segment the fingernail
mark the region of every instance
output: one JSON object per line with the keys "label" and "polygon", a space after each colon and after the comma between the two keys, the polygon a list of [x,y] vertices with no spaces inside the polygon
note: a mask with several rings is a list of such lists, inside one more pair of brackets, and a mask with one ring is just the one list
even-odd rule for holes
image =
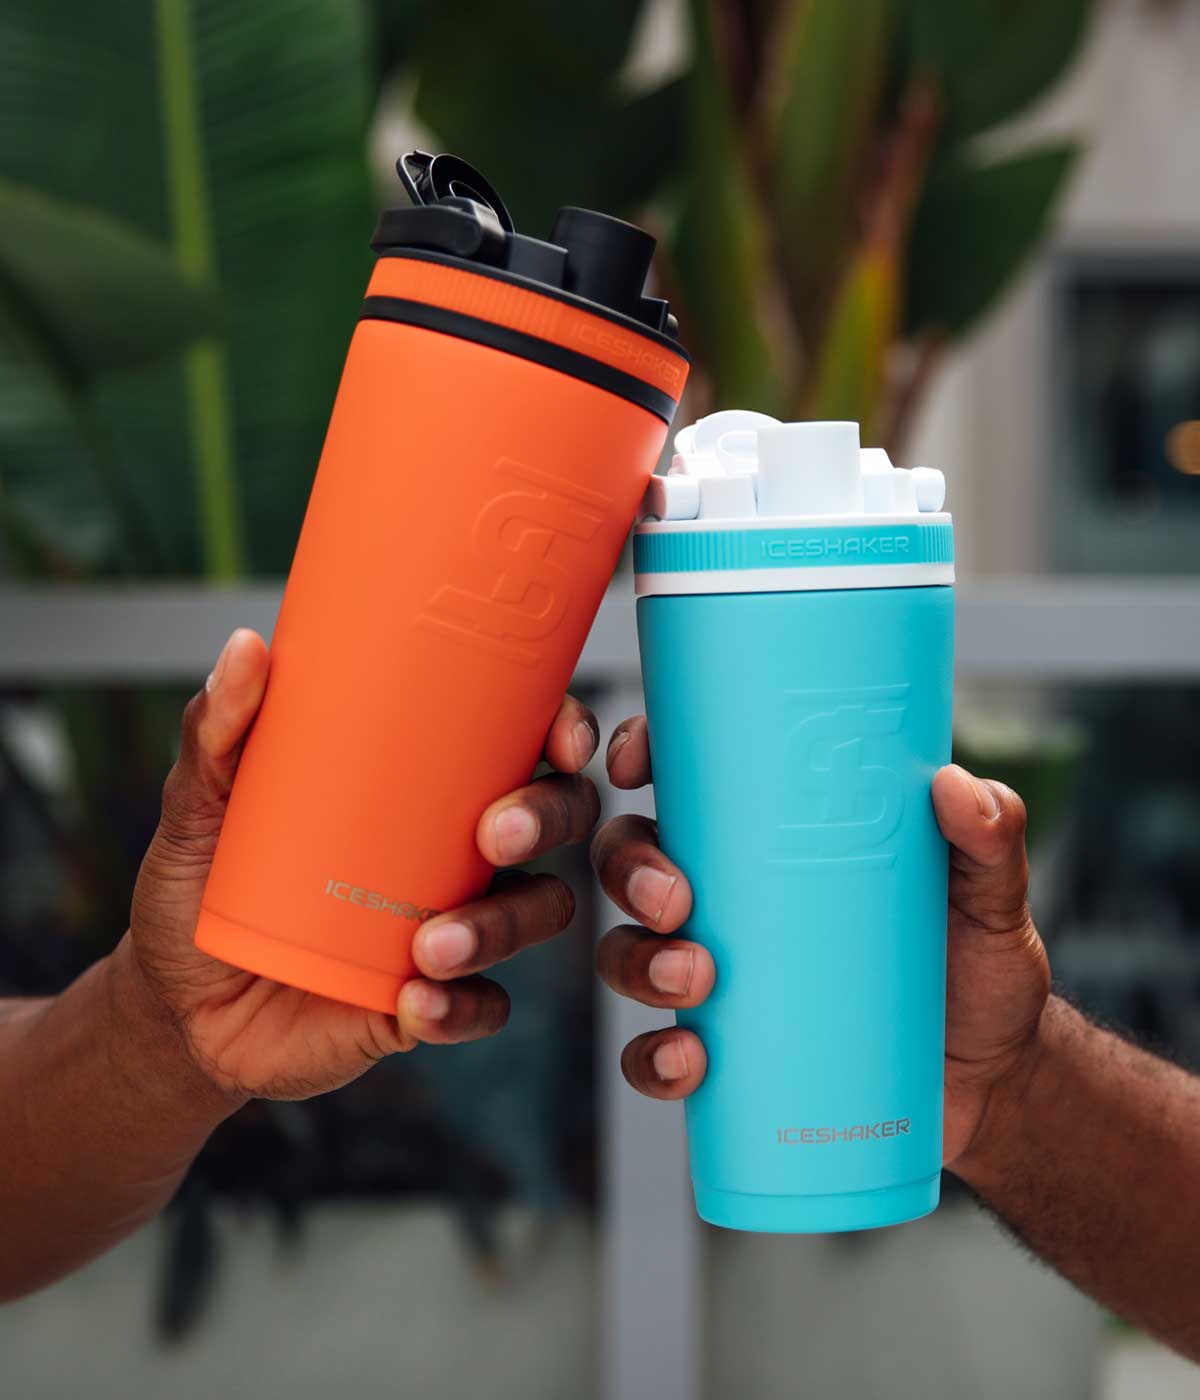
{"label": "fingernail", "polygon": [[649,922],[657,924],[677,878],[649,866],[642,866],[635,869],[629,878],[627,886],[627,896],[632,907]]}
{"label": "fingernail", "polygon": [[211,693],[219,684],[226,665],[232,641],[232,635],[224,645],[211,672],[207,678],[205,686],[206,691]]}
{"label": "fingernail", "polygon": [[539,825],[533,814],[523,807],[515,805],[504,808],[495,819],[495,836],[498,853],[503,861],[516,860],[529,853],[535,845],[539,831]]}
{"label": "fingernail", "polygon": [[652,1056],[653,1067],[660,1080],[667,1081],[679,1080],[687,1075],[689,1066],[681,1041],[671,1039],[660,1044]]}
{"label": "fingernail", "polygon": [[1000,807],[996,795],[989,785],[972,775],[971,780],[975,793],[980,815],[986,820],[990,821],[996,819],[1000,813]]}
{"label": "fingernail", "polygon": [[463,923],[449,922],[428,927],[420,934],[422,955],[421,960],[426,967],[441,972],[449,972],[465,964],[476,954],[479,944],[478,937],[473,928]]}
{"label": "fingernail", "polygon": [[409,983],[405,991],[409,1011],[419,1019],[437,1021],[445,1018],[450,1010],[450,997],[448,992],[438,985],[426,982]]}
{"label": "fingernail", "polygon": [[613,734],[606,752],[606,766],[610,766],[616,755],[632,736],[629,730],[619,730]]}
{"label": "fingernail", "polygon": [[580,768],[585,767],[594,754],[597,744],[597,737],[592,728],[589,724],[581,720],[573,728],[573,743],[577,762]]}
{"label": "fingernail", "polygon": [[657,990],[667,995],[682,996],[688,992],[693,972],[694,955],[692,951],[683,949],[666,949],[655,954],[650,961],[648,971],[650,981]]}

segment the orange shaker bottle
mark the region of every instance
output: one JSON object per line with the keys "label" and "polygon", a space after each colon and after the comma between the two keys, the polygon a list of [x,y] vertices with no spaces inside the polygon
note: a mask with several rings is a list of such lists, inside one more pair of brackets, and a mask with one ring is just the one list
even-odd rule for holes
{"label": "orange shaker bottle", "polygon": [[198,946],[219,959],[278,981],[368,1008],[394,1012],[399,988],[412,973],[411,935],[423,919],[481,894],[493,873],[474,845],[477,820],[489,802],[530,779],[654,466],[688,372],[665,302],[642,295],[655,240],[631,225],[589,210],[563,209],[547,242],[517,234],[503,202],[479,174],[455,157],[416,152],[396,163],[413,207],[384,211],[372,244],[379,255],[351,344],[273,639],[267,695],[243,752],[195,934]]}

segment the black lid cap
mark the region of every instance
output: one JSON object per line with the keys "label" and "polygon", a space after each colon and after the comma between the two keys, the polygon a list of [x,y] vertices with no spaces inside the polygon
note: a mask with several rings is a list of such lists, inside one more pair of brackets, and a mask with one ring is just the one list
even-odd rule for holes
{"label": "black lid cap", "polygon": [[643,296],[643,289],[657,241],[641,228],[602,213],[570,207],[559,210],[548,242],[516,233],[509,211],[492,185],[476,170],[456,156],[411,152],[398,159],[396,169],[414,206],[384,210],[370,244],[380,255],[409,248],[433,251],[495,267],[570,294],[637,321],[657,332],[674,338],[678,327],[664,300]]}

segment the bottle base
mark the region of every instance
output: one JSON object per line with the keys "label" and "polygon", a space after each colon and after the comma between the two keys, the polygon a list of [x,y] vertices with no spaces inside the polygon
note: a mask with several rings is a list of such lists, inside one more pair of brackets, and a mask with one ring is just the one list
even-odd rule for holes
{"label": "bottle base", "polygon": [[395,1015],[398,994],[407,978],[335,959],[327,955],[276,939],[202,908],[194,936],[195,945],[213,957],[254,974],[337,1001]]}
{"label": "bottle base", "polygon": [[765,1195],[731,1192],[694,1185],[696,1205],[699,1216],[710,1224],[741,1231],[784,1234],[812,1234],[871,1229],[904,1223],[928,1215],[937,1207],[940,1194],[940,1172],[927,1178],[895,1186],[868,1191],[806,1196]]}

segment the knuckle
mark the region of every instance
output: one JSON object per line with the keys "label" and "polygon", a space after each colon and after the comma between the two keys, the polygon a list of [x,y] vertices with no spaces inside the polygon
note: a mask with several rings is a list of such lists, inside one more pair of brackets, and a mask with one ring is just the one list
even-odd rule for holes
{"label": "knuckle", "polygon": [[478,1018],[478,1022],[483,1033],[488,1036],[495,1035],[505,1027],[509,1018],[511,1004],[508,995],[498,984],[490,983],[482,992]]}
{"label": "knuckle", "polygon": [[640,986],[644,979],[645,966],[646,960],[641,938],[626,929],[621,936],[618,969],[618,979],[622,989],[633,989]]}
{"label": "knuckle", "polygon": [[598,791],[594,782],[586,776],[579,775],[577,792],[574,807],[577,819],[574,834],[576,839],[581,840],[586,838],[599,818],[601,807]]}
{"label": "knuckle", "polygon": [[1013,931],[1023,940],[1027,935],[1026,931],[1033,924],[1023,894],[1013,892],[1006,897],[996,898],[984,912],[986,920],[994,928]]}
{"label": "knuckle", "polygon": [[539,784],[538,801],[540,812],[543,841],[559,845],[570,833],[572,828],[571,785],[575,779],[567,778],[564,782],[544,781]]}
{"label": "knuckle", "polygon": [[555,796],[559,806],[558,816],[563,840],[568,841],[579,839],[585,834],[582,825],[582,819],[587,806],[587,789],[591,781],[581,775],[567,776]]}
{"label": "knuckle", "polygon": [[972,925],[988,933],[1018,932],[1032,926],[1032,919],[1026,897],[1026,886],[1024,880],[1013,880],[996,883],[985,879],[976,882],[966,890],[966,897],[960,911]]}
{"label": "knuckle", "polygon": [[397,1053],[408,1053],[417,1047],[421,1042],[410,1026],[400,1006],[397,1007],[397,1015],[393,1018],[397,1049]]}
{"label": "knuckle", "polygon": [[186,780],[182,772],[178,760],[169,771],[163,785],[161,799],[161,809],[164,815],[177,809],[183,803],[183,794],[181,790],[185,787]]}
{"label": "knuckle", "polygon": [[376,1063],[392,1054],[404,1052],[412,1048],[408,1037],[401,1031],[400,1024],[396,1017],[373,1014],[366,1021],[360,1047],[365,1056]]}
{"label": "knuckle", "polygon": [[1041,956],[1042,944],[1028,906],[1023,904],[997,913],[994,926],[988,931],[991,935],[986,946],[995,956],[1004,956],[1014,952],[1036,953]]}
{"label": "knuckle", "polygon": [[582,836],[590,829],[592,823],[589,816],[598,809],[598,797],[595,785],[591,779],[582,773],[568,775],[564,794],[572,828]]}
{"label": "knuckle", "polygon": [[607,869],[618,859],[624,859],[630,852],[642,847],[657,848],[657,828],[649,818],[629,815],[612,818],[601,827],[592,843],[592,857],[597,873],[603,879]]}
{"label": "knuckle", "polygon": [[546,876],[543,892],[546,903],[546,916],[549,924],[556,932],[566,928],[575,915],[576,902],[574,892],[566,882],[556,877]]}
{"label": "knuckle", "polygon": [[575,911],[575,897],[570,887],[558,877],[545,874],[524,877],[519,887],[493,898],[482,942],[491,961],[503,961],[513,956],[525,946],[561,931],[570,923]]}
{"label": "knuckle", "polygon": [[502,895],[494,899],[488,926],[480,930],[481,942],[493,960],[501,961],[513,956],[520,947],[521,931],[520,902],[514,893]]}
{"label": "knuckle", "polygon": [[1005,835],[1012,840],[1020,839],[1024,835],[1027,825],[1027,810],[1024,802],[1018,793],[1006,784],[998,780],[989,779],[990,784],[997,795],[1001,808],[1001,822]]}
{"label": "knuckle", "polygon": [[181,731],[185,738],[195,737],[206,706],[206,695],[205,691],[199,691],[190,698],[184,709],[181,722]]}
{"label": "knuckle", "polygon": [[219,832],[223,819],[225,804],[223,800],[203,791],[178,761],[170,771],[163,787],[158,835],[165,844],[183,846],[212,838]]}
{"label": "knuckle", "polygon": [[1029,950],[1036,950],[1040,953],[1043,949],[1042,942],[1030,909],[1027,903],[1023,903],[1016,926],[1018,931],[1021,946]]}
{"label": "knuckle", "polygon": [[589,849],[589,859],[597,875],[602,878],[608,862],[613,840],[613,830],[616,819],[611,819],[600,826],[595,833],[591,841]]}

